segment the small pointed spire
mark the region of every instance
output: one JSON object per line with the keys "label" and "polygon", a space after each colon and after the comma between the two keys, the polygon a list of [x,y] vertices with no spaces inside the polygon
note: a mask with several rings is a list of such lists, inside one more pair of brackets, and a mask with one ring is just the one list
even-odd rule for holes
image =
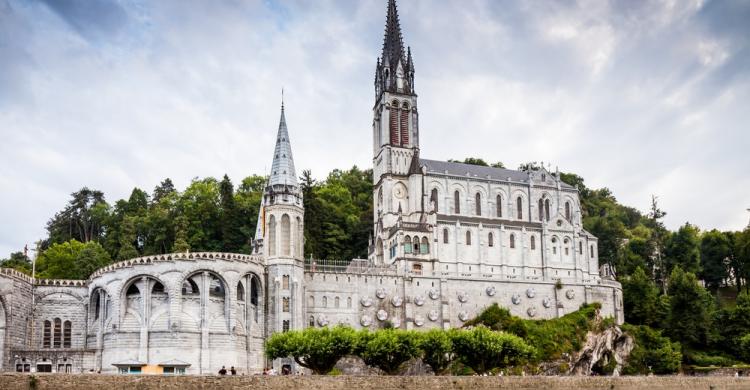
{"label": "small pointed spire", "polygon": [[282,94],[282,101],[280,119],[276,143],[269,182],[269,186],[280,185],[290,185],[297,186],[297,182],[289,136],[285,117],[285,113],[283,99],[283,91]]}
{"label": "small pointed spire", "polygon": [[382,56],[384,65],[386,62],[395,69],[397,66],[399,60],[404,61],[404,49],[402,35],[395,0],[389,0],[386,22]]}

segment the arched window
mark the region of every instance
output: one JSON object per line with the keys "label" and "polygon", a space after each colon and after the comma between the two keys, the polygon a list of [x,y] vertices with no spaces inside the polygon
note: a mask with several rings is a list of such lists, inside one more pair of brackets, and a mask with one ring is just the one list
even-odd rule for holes
{"label": "arched window", "polygon": [[517,215],[517,219],[522,220],[523,218],[523,201],[521,197],[519,196],[516,201]]}
{"label": "arched window", "polygon": [[530,238],[530,248],[531,250],[535,250],[535,236],[532,235]]}
{"label": "arched window", "polygon": [[420,246],[420,240],[418,236],[414,236],[412,246],[413,244],[413,253],[415,254],[419,254],[421,249]]}
{"label": "arched window", "polygon": [[62,322],[60,318],[55,318],[54,320],[53,339],[53,347],[56,348],[61,348],[62,340]]}
{"label": "arched window", "polygon": [[182,295],[195,295],[199,294],[199,289],[196,282],[191,279],[193,278],[188,278],[183,282],[182,286],[182,290],[181,288]]}
{"label": "arched window", "polygon": [[569,255],[569,241],[566,237],[566,239],[564,239],[564,252],[566,256]]}
{"label": "arched window", "polygon": [[594,250],[594,246],[592,244],[590,247],[590,257],[594,258],[595,256]]}
{"label": "arched window", "polygon": [[347,297],[347,308],[351,308],[352,306],[352,299],[351,297]]}
{"label": "arched window", "polygon": [[466,231],[466,245],[471,245],[471,233],[470,231]]}
{"label": "arched window", "polygon": [[429,252],[429,242],[427,238],[428,237],[422,237],[420,248],[420,253],[423,254],[428,254]]}
{"label": "arched window", "polygon": [[290,298],[288,297],[283,297],[282,300],[282,311],[285,312],[290,312]]}
{"label": "arched window", "polygon": [[477,216],[481,216],[481,195],[480,193],[476,193],[475,198],[475,211]]}
{"label": "arched window", "polygon": [[325,296],[323,296],[322,301],[322,306],[323,308],[327,308],[327,297]]}
{"label": "arched window", "polygon": [[399,120],[399,113],[398,102],[394,101],[389,109],[389,119],[390,141],[391,145],[399,145],[399,141],[400,139],[398,122]]}
{"label": "arched window", "polygon": [[288,214],[283,214],[281,222],[281,244],[282,246],[281,251],[282,255],[287,256],[291,255],[291,233],[290,218]]}
{"label": "arched window", "polygon": [[270,215],[268,226],[269,232],[268,236],[269,238],[268,247],[270,256],[276,256],[276,220],[274,215]]}
{"label": "arched window", "polygon": [[221,298],[224,298],[226,290],[224,284],[221,279],[220,279],[215,275],[209,272],[209,296]]}
{"label": "arched window", "polygon": [[545,216],[547,221],[551,220],[550,219],[550,203],[549,199],[546,199],[545,202]]}
{"label": "arched window", "polygon": [[431,192],[431,198],[430,198],[433,203],[434,211],[437,213],[439,211],[438,192],[437,188],[433,188]]}
{"label": "arched window", "polygon": [[334,306],[335,308],[339,308],[340,304],[340,299],[337,295],[337,297],[335,297],[334,302]]}
{"label": "arched window", "polygon": [[460,214],[460,194],[458,190],[457,189],[454,193],[454,213],[456,214]]}
{"label": "arched window", "polygon": [[582,243],[583,242],[579,241],[579,254],[582,255],[583,253]]}
{"label": "arched window", "polygon": [[496,216],[499,218],[503,217],[502,216],[502,197],[501,195],[497,195],[496,198]]}
{"label": "arched window", "polygon": [[311,315],[309,318],[309,327],[315,327],[315,321],[314,316]]}
{"label": "arched window", "polygon": [[43,331],[43,348],[51,348],[52,342],[51,344],[52,332],[52,324],[49,320],[45,320],[44,322]]}
{"label": "arched window", "polygon": [[244,301],[245,299],[245,291],[242,282],[238,282],[237,289],[237,300],[240,301]]}
{"label": "arched window", "polygon": [[493,247],[494,245],[494,238],[492,232],[489,232],[488,235],[488,245],[489,247]]}
{"label": "arched window", "polygon": [[63,324],[63,348],[71,348],[71,337],[72,335],[71,322],[66,320]]}
{"label": "arched window", "polygon": [[543,199],[540,198],[538,202],[538,211],[539,221],[543,221],[544,217],[544,206]]}
{"label": "arched window", "polygon": [[406,147],[409,143],[409,113],[410,113],[408,104],[404,103],[402,107],[400,118],[401,145]]}
{"label": "arched window", "polygon": [[250,303],[253,305],[257,306],[259,302],[260,286],[260,282],[257,276],[253,275],[251,278],[250,285]]}
{"label": "arched window", "polygon": [[516,248],[515,247],[515,238],[514,234],[511,234],[509,239],[510,247],[512,249]]}
{"label": "arched window", "polygon": [[565,204],[565,216],[566,220],[571,221],[571,213],[570,204],[571,203],[567,202]]}
{"label": "arched window", "polygon": [[448,235],[449,233],[447,228],[444,228],[443,231],[443,242],[444,244],[448,244],[449,242],[449,237]]}
{"label": "arched window", "polygon": [[159,281],[154,281],[154,284],[152,288],[151,294],[154,295],[161,294],[165,294],[165,289],[162,283],[158,282]]}
{"label": "arched window", "polygon": [[404,248],[404,252],[405,254],[409,254],[412,253],[412,241],[410,236],[406,236],[404,240],[404,245],[403,243]]}
{"label": "arched window", "polygon": [[282,289],[287,290],[289,289],[289,285],[290,279],[289,275],[283,275],[282,278]]}

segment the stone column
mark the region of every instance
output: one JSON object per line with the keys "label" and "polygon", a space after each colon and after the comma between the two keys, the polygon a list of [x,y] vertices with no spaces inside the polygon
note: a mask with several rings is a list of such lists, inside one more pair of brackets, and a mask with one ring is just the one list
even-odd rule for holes
{"label": "stone column", "polygon": [[150,300],[151,290],[150,292],[151,281],[146,277],[142,277],[139,283],[141,306],[141,317],[140,336],[138,361],[148,363],[148,345],[150,314],[150,306],[151,308]]}
{"label": "stone column", "polygon": [[204,271],[201,275],[200,299],[201,303],[201,339],[200,362],[200,374],[210,373],[209,356],[210,358],[209,339],[209,296],[210,280],[208,272]]}

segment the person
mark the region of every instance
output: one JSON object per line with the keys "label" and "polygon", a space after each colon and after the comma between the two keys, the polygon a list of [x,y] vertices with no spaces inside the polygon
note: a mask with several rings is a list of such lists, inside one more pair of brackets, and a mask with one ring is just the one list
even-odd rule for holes
{"label": "person", "polygon": [[231,374],[232,375],[236,375],[237,373],[237,372],[234,366],[231,366],[230,370]]}
{"label": "person", "polygon": [[225,366],[221,366],[223,367],[219,370],[219,375],[223,376],[227,374],[227,369],[226,371]]}

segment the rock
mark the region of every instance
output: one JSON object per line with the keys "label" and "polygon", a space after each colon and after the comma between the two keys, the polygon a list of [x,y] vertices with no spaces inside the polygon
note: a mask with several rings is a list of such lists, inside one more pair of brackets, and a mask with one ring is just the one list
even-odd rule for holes
{"label": "rock", "polygon": [[614,368],[612,372],[612,376],[619,376],[623,366],[634,346],[634,342],[633,338],[625,334],[618,326],[614,326],[597,333],[588,331],[585,345],[576,355],[571,366],[570,375],[591,375],[594,369],[597,365],[605,367],[613,365],[610,359],[614,359]]}

